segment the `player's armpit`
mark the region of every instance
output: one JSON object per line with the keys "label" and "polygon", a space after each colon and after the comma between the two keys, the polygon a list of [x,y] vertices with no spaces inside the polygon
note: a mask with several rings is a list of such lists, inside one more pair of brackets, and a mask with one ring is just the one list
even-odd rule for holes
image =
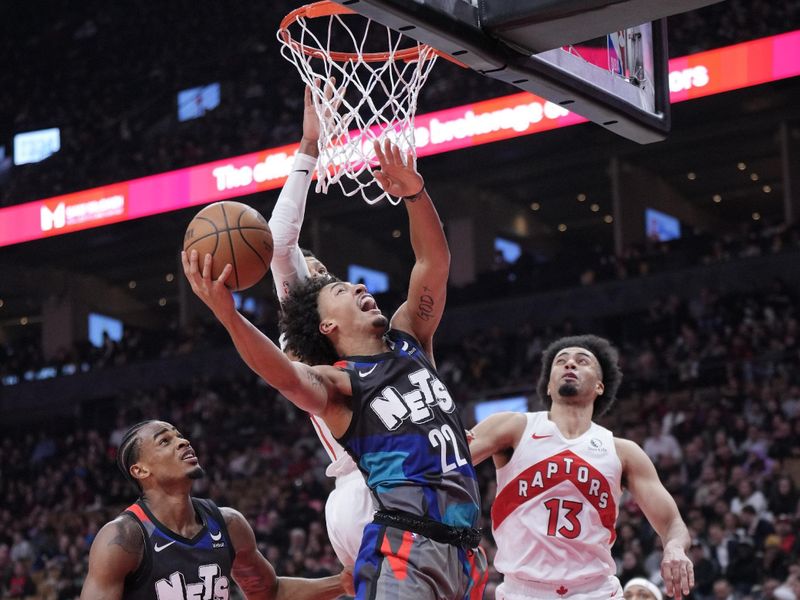
{"label": "player's armpit", "polygon": [[143,552],[143,538],[140,529],[130,517],[121,516],[107,524],[99,531],[91,547],[89,559],[89,570],[81,592],[80,600],[121,600],[126,576],[138,568]]}
{"label": "player's armpit", "polygon": [[342,398],[352,394],[349,375],[345,372],[330,366],[316,366],[312,367],[298,362],[293,363],[297,373],[297,378],[285,387],[279,389],[292,403],[311,414],[324,417],[332,403],[341,403]]}
{"label": "player's armpit", "polygon": [[473,461],[476,465],[491,456],[496,456],[495,462],[497,467],[504,466],[498,462],[508,461],[508,456],[518,444],[521,436],[524,432],[527,422],[526,414],[511,412],[501,412],[489,416],[472,429],[472,437],[469,441],[469,446]]}

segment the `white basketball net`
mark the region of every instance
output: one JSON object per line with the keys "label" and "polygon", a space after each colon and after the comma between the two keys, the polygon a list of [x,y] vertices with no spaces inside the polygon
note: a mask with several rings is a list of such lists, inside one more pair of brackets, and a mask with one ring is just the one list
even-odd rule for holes
{"label": "white basketball net", "polygon": [[[300,16],[296,19],[288,36],[279,34],[283,56],[295,65],[303,81],[311,87],[314,106],[320,122],[317,192],[327,193],[330,186],[337,184],[346,196],[360,195],[370,205],[385,198],[394,204],[401,202],[383,191],[372,176],[372,169],[377,164],[372,141],[391,139],[404,155],[411,149],[415,161],[414,119],[419,92],[433,67],[437,55],[432,48],[358,15],[332,15],[313,19]],[[374,44],[377,35],[386,39],[385,60],[370,62],[364,60],[367,42]],[[355,18],[366,22],[363,33],[356,33],[345,21]],[[400,57],[410,48],[418,49],[418,60],[404,60]],[[337,53],[353,54],[345,60],[335,60]],[[314,20],[314,32],[308,27]]]}

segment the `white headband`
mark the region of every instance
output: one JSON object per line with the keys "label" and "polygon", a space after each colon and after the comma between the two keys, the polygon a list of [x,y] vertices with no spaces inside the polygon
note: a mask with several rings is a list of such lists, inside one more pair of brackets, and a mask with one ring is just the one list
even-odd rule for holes
{"label": "white headband", "polygon": [[631,586],[639,586],[644,588],[652,594],[656,600],[663,600],[662,594],[658,587],[645,578],[637,577],[628,581],[624,587],[623,592],[626,592]]}

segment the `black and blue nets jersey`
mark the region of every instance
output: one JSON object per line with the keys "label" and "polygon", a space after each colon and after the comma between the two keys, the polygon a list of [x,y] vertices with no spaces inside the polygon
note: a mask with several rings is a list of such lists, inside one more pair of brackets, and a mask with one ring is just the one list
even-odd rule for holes
{"label": "black and blue nets jersey", "polygon": [[208,500],[192,498],[192,502],[203,527],[192,539],[186,538],[170,530],[158,521],[141,499],[126,509],[125,513],[136,521],[142,531],[145,543],[142,561],[138,569],[125,580],[123,600],[184,600],[192,598],[201,598],[211,600],[227,600],[232,594],[231,570],[234,557],[234,552],[223,517],[214,503]]}
{"label": "black and blue nets jersey", "polygon": [[352,386],[352,423],[339,441],[353,457],[374,495],[381,510],[403,511],[456,527],[475,527],[478,518],[480,502],[475,470],[473,466],[464,429],[453,399],[417,340],[408,334],[391,329],[386,336],[390,351],[378,355],[348,358],[335,364],[348,371]]}

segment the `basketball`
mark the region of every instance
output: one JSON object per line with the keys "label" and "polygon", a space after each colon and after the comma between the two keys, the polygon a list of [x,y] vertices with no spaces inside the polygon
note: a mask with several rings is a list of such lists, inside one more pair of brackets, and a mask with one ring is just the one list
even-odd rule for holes
{"label": "basketball", "polygon": [[202,209],[190,222],[185,233],[183,247],[184,251],[198,250],[201,266],[206,254],[211,254],[213,258],[211,278],[215,279],[219,277],[226,264],[232,264],[233,270],[225,285],[234,291],[240,291],[251,287],[261,280],[268,271],[273,252],[273,238],[266,219],[254,208],[238,202],[225,201],[214,203]]}

